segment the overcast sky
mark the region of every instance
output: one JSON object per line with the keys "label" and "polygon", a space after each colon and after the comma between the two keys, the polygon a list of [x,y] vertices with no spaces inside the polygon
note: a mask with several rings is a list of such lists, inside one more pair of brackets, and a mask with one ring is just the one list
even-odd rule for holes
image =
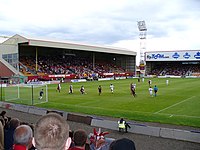
{"label": "overcast sky", "polygon": [[[36,37],[45,39],[73,41],[89,44],[108,45],[124,48],[139,52],[140,48],[139,32],[137,24],[137,21],[145,20],[147,29],[146,51],[175,50],[193,50],[200,49],[200,0],[0,0],[0,40],[5,40],[1,36],[12,36],[16,34],[19,34],[26,37]],[[138,63],[139,58],[138,56],[137,61]]]}

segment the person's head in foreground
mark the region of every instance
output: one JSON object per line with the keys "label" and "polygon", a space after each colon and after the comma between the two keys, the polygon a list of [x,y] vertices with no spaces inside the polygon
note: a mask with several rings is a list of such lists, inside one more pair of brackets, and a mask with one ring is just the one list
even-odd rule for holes
{"label": "person's head in foreground", "polygon": [[69,126],[65,119],[63,117],[56,113],[48,113],[48,114],[41,117],[37,122],[35,126],[34,137],[35,146],[37,149],[38,150],[67,150],[69,147],[71,143],[71,138],[69,138]]}
{"label": "person's head in foreground", "polygon": [[13,137],[14,139],[14,149],[16,149],[23,146],[24,147],[28,149],[30,149],[32,145],[33,132],[30,126],[26,125],[21,125],[19,126],[15,129]]}
{"label": "person's head in foreground", "polygon": [[134,142],[132,140],[125,138],[121,138],[123,139],[119,139],[114,141],[110,144],[109,150],[136,150]]}
{"label": "person's head in foreground", "polygon": [[75,146],[84,148],[87,140],[87,134],[85,130],[79,129],[80,130],[76,130],[74,133],[74,142]]}

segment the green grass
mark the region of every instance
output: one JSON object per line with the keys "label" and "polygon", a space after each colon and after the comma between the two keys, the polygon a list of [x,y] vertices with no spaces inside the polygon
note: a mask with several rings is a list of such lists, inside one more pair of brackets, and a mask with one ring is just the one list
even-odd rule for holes
{"label": "green grass", "polygon": [[[49,103],[38,104],[37,107],[51,108],[64,111],[71,112],[76,112],[90,115],[109,116],[118,118],[121,117],[132,120],[163,123],[181,125],[200,127],[200,79],[169,79],[169,85],[167,86],[164,79],[152,78],[152,86],[157,85],[159,90],[157,97],[150,97],[148,89],[149,87],[147,78],[144,83],[142,82],[138,83],[136,79],[117,80],[111,81],[97,81],[81,83],[72,83],[74,88],[74,94],[68,94],[69,88],[70,83],[64,83],[60,86],[62,86],[61,93],[56,92],[57,85],[48,85]],[[130,93],[130,82],[137,83],[136,90],[137,97],[133,97]],[[87,94],[81,95],[79,91],[81,85],[84,85]],[[111,94],[109,87],[110,83],[114,84],[114,94]],[[102,95],[98,96],[98,85],[102,85]]]}

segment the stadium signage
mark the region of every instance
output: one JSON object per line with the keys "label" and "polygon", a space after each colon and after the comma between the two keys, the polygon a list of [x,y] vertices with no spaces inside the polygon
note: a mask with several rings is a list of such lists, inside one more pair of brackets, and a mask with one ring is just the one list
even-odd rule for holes
{"label": "stadium signage", "polygon": [[145,57],[146,61],[177,61],[175,60],[182,61],[199,61],[200,59],[200,51],[194,50],[190,51],[176,51],[160,52],[147,52],[145,53]]}
{"label": "stadium signage", "polygon": [[149,59],[162,59],[169,58],[169,56],[165,56],[165,54],[163,54],[157,53],[159,54],[155,54],[147,55],[148,60]]}

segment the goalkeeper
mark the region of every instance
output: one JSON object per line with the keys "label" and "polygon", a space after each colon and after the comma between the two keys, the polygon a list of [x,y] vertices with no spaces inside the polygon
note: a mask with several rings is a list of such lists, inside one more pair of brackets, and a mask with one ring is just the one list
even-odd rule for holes
{"label": "goalkeeper", "polygon": [[42,88],[41,91],[39,93],[39,99],[41,100],[44,94],[44,92]]}

